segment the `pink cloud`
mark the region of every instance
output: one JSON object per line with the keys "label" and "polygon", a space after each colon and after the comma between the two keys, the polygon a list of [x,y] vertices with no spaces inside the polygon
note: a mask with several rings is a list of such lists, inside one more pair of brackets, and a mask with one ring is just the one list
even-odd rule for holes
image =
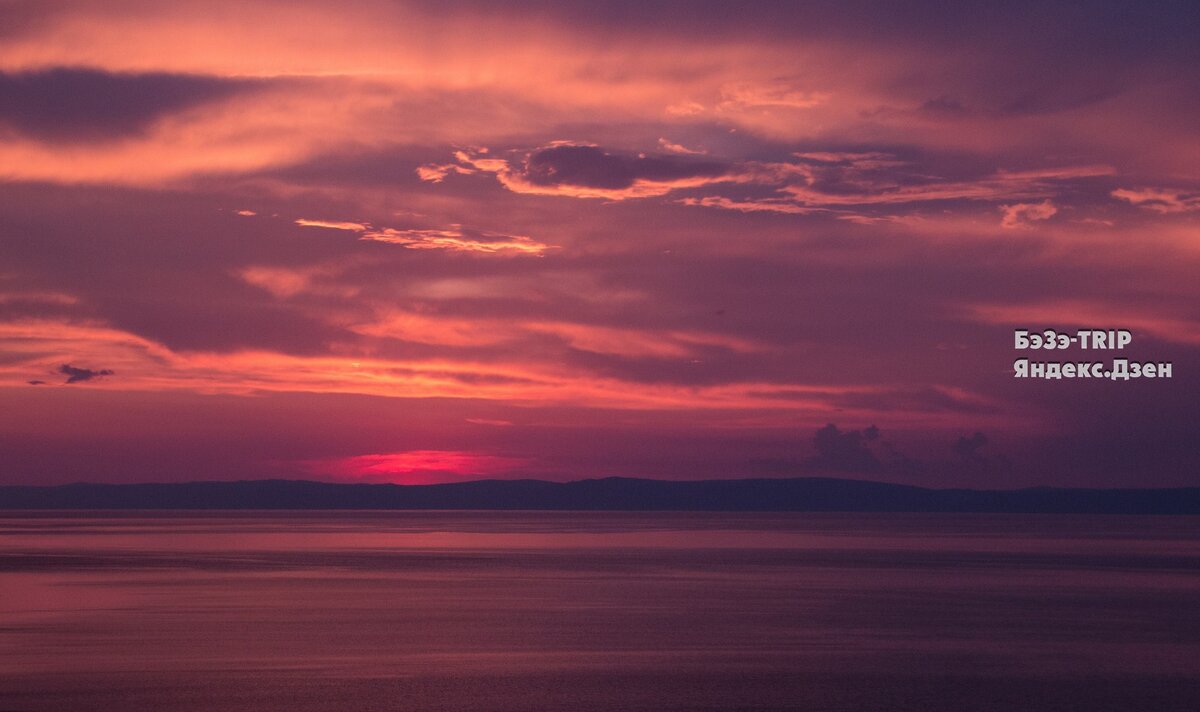
{"label": "pink cloud", "polygon": [[674,153],[693,155],[702,155],[708,152],[700,149],[692,149],[677,143],[672,142],[664,138],[659,138],[658,143],[659,147],[666,151]]}
{"label": "pink cloud", "polygon": [[1011,205],[1003,205],[999,207],[1003,215],[1000,226],[1007,228],[1015,228],[1027,225],[1032,222],[1046,220],[1057,214],[1058,210],[1051,200],[1047,199],[1039,203],[1019,203]]}
{"label": "pink cloud", "polygon": [[1159,188],[1142,188],[1138,189],[1117,189],[1110,192],[1113,197],[1123,200],[1143,209],[1161,213],[1176,213],[1200,210],[1200,193],[1188,192]]}

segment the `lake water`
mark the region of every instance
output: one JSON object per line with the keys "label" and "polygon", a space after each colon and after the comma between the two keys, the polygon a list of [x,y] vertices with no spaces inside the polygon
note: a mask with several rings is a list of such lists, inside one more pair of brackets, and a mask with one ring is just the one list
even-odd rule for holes
{"label": "lake water", "polygon": [[0,711],[118,710],[447,710],[888,710],[1200,711],[1200,518],[1087,516],[470,512],[0,513]]}

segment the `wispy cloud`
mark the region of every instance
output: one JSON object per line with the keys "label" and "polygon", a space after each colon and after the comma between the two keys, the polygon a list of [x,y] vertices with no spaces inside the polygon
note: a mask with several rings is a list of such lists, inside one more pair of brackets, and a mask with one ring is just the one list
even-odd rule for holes
{"label": "wispy cloud", "polygon": [[369,229],[369,224],[346,221],[334,221],[307,219],[302,218],[294,220],[294,224],[306,227],[314,227],[356,232],[362,232]]}
{"label": "wispy cloud", "polygon": [[[999,170],[969,178],[949,180],[929,175],[921,165],[882,151],[799,151],[784,161],[726,161],[681,155],[624,154],[592,145],[561,141],[504,159],[488,153],[456,152],[457,164],[423,166],[419,172],[427,182],[442,182],[450,173],[494,175],[503,186],[516,193],[619,200],[659,197],[674,193],[686,194],[675,201],[687,205],[747,212],[769,212],[798,215],[824,213],[864,223],[878,223],[892,215],[937,203],[960,202],[1043,201],[1011,204],[1013,218],[1006,218],[1005,227],[1052,216],[1046,213],[1048,202],[1069,187],[1115,175],[1114,167],[1098,164],[1066,166],[1015,171]],[[711,194],[694,195],[700,189]]]}
{"label": "wispy cloud", "polygon": [[527,254],[540,255],[555,247],[534,240],[526,236],[469,230],[457,224],[444,228],[418,228],[400,229],[388,227],[375,227],[369,223],[361,222],[298,219],[293,222],[300,226],[332,229],[359,233],[359,240],[388,243],[419,250],[442,250],[488,254]]}
{"label": "wispy cloud", "polygon": [[1200,210],[1200,193],[1160,188],[1141,188],[1137,189],[1117,189],[1112,191],[1112,196],[1144,209],[1160,213],[1179,213]]}
{"label": "wispy cloud", "polygon": [[816,175],[805,185],[787,185],[782,190],[801,204],[813,206],[840,206],[889,205],[956,200],[993,201],[1026,198],[1046,197],[1057,192],[1056,184],[1065,181],[1115,175],[1115,169],[1109,166],[1091,165],[1012,172],[998,171],[975,180],[949,181],[929,181],[915,184],[899,185],[885,178],[873,180],[869,178],[860,181],[859,189],[834,192],[831,188],[846,185],[844,180],[823,186],[820,175]]}
{"label": "wispy cloud", "polygon": [[802,90],[785,83],[761,84],[751,84],[741,83],[727,85],[721,88],[721,99],[717,108],[727,111],[736,109],[761,108],[809,109],[829,102],[831,96],[830,92]]}
{"label": "wispy cloud", "polygon": [[718,208],[750,213],[755,212],[766,212],[802,215],[828,211],[826,209],[801,205],[785,198],[764,198],[753,200],[736,200],[720,196],[706,196],[697,198],[682,198],[679,202],[685,205]]}
{"label": "wispy cloud", "polygon": [[359,239],[400,245],[412,249],[457,251],[470,253],[501,254],[506,253],[540,255],[555,247],[534,240],[525,236],[480,232],[469,234],[458,224],[444,229],[399,229],[387,228],[364,231]]}

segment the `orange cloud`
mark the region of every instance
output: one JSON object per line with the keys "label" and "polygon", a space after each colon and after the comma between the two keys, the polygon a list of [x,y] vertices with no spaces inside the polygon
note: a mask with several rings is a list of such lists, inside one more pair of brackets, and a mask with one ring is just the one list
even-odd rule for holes
{"label": "orange cloud", "polygon": [[[354,394],[401,398],[448,398],[492,401],[517,406],[560,406],[696,413],[750,410],[819,416],[848,394],[874,392],[877,387],[782,384],[759,380],[700,386],[683,384],[633,382],[599,375],[552,360],[531,362],[526,351],[508,359],[492,357],[485,363],[468,359],[384,359],[366,355],[298,356],[262,351],[176,353],[155,343],[115,329],[94,325],[40,321],[0,324],[0,340],[6,344],[6,358],[0,366],[0,384],[19,385],[56,374],[62,363],[79,362],[99,364],[120,374],[119,378],[99,382],[93,387],[131,391],[185,391],[208,394],[256,395],[289,392]],[[696,346],[716,346],[737,351],[754,350],[755,344],[720,336],[688,332],[672,332],[664,335],[563,324],[532,324],[531,332],[547,329],[594,353],[675,358],[686,368]],[[946,414],[897,412],[894,419],[912,418],[914,422],[938,422]],[[461,338],[467,343],[481,343],[476,335],[465,331]],[[492,338],[500,338],[503,325],[496,324]],[[442,343],[455,343],[455,336],[434,339]]]}
{"label": "orange cloud", "polygon": [[809,109],[827,103],[831,96],[829,92],[799,90],[786,84],[775,83],[758,85],[750,84],[734,84],[721,87],[721,100],[717,108],[724,111],[743,110],[749,108],[772,108]]}
{"label": "orange cloud", "polygon": [[362,232],[369,228],[369,224],[345,221],[330,221],[306,219],[301,218],[293,221],[297,225],[308,227],[316,227],[348,231],[357,232]]}
{"label": "orange cloud", "polygon": [[444,229],[399,229],[387,227],[375,228],[369,223],[304,219],[296,219],[295,224],[307,227],[318,227],[360,233],[359,240],[394,244],[413,249],[432,249],[485,254],[527,254],[540,255],[556,246],[544,244],[525,236],[483,232],[471,232],[464,230],[463,226],[456,224]]}
{"label": "orange cloud", "polygon": [[455,318],[436,314],[427,314],[388,307],[371,322],[351,327],[354,332],[364,335],[397,339],[419,343],[453,346],[483,346],[511,342],[520,335],[510,324],[480,319]]}
{"label": "orange cloud", "polygon": [[461,226],[455,225],[445,229],[414,229],[402,230],[387,228],[365,231],[359,239],[400,245],[413,249],[438,249],[471,253],[498,254],[508,253],[541,255],[554,247],[531,239],[525,236],[490,233],[479,233],[474,237],[466,235]]}

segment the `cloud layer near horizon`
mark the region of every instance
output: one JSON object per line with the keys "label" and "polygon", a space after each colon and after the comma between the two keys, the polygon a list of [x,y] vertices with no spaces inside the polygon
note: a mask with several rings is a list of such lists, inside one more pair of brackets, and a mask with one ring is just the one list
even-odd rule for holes
{"label": "cloud layer near horizon", "polygon": [[[877,423],[909,460],[944,464],[875,474],[925,484],[965,485],[1189,483],[1200,460],[1194,437],[1200,342],[1200,173],[1198,12],[1186,3],[914,7],[902,13],[877,3],[779,4],[731,14],[724,3],[370,3],[265,2],[0,3],[0,400],[0,442],[12,455],[9,482],[277,475],[346,477],[357,462],[367,475],[404,480],[413,463],[443,462],[442,476],[735,476],[809,472],[822,455],[811,434],[831,422],[852,433]],[[1012,328],[1130,328],[1136,336],[1129,358],[1176,363],[1171,382],[1014,382]],[[1013,465],[987,469],[954,449],[979,433]],[[61,389],[64,363],[92,374]]]}

